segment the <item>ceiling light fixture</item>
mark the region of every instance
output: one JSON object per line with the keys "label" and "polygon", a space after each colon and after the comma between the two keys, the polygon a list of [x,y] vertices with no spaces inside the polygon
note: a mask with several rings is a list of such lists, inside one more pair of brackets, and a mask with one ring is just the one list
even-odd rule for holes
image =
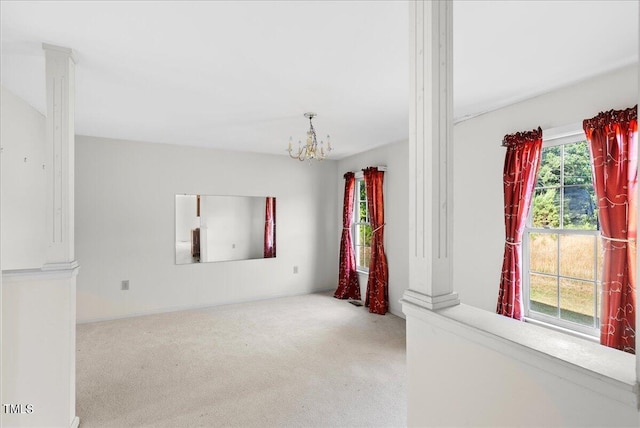
{"label": "ceiling light fixture", "polygon": [[292,136],[289,140],[288,151],[291,158],[300,160],[301,161],[308,160],[310,163],[313,159],[321,161],[328,157],[332,149],[331,147],[329,134],[327,137],[327,148],[325,153],[324,147],[324,143],[322,140],[318,146],[316,137],[316,133],[311,120],[317,115],[311,112],[308,112],[303,115],[309,119],[310,123],[310,128],[308,132],[305,146],[302,146],[301,141],[298,142],[297,154],[294,155],[292,149]]}

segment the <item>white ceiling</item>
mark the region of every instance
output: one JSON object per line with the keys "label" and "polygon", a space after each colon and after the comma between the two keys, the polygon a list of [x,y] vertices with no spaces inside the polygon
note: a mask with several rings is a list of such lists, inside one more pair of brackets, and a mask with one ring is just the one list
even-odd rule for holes
{"label": "white ceiling", "polygon": [[[289,137],[303,138],[309,125],[302,113],[313,110],[319,116],[313,121],[319,137],[330,133],[336,159],[408,137],[409,70],[408,59],[408,1],[385,1],[70,1],[16,2],[0,1],[1,27],[1,84],[45,113],[43,42],[75,49],[79,59],[76,70],[76,133],[85,135],[231,149],[284,155]],[[455,117],[460,119],[482,113],[638,61],[638,1],[455,1],[454,6],[454,83]]]}

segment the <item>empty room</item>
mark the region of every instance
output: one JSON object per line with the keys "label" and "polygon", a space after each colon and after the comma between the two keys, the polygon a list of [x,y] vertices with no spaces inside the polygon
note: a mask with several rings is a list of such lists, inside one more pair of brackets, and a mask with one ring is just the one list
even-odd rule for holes
{"label": "empty room", "polygon": [[637,1],[118,1],[1,1],[1,35],[1,228],[2,310],[0,419],[3,427],[205,427],[640,426],[639,360],[635,350],[636,307],[637,137],[639,6]]}

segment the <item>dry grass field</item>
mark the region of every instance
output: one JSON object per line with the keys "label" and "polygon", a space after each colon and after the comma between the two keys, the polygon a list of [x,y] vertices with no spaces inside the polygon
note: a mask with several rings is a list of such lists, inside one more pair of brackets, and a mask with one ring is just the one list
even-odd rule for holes
{"label": "dry grass field", "polygon": [[[530,242],[531,253],[536,255],[530,259],[530,271],[540,273],[531,275],[530,290],[533,309],[556,316],[559,296],[561,317],[567,319],[585,324],[591,325],[596,314],[593,303],[595,290],[593,281],[600,279],[602,267],[602,252],[600,240],[597,235],[563,235],[540,233],[532,234]],[[558,288],[558,279],[544,274],[555,275],[560,275]],[[596,255],[598,260],[596,267],[594,261]]]}

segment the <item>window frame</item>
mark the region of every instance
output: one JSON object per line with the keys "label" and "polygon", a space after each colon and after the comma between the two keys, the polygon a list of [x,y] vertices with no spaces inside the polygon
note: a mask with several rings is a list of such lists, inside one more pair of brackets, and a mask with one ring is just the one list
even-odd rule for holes
{"label": "window frame", "polygon": [[[539,324],[571,334],[592,340],[598,340],[600,333],[600,314],[598,310],[601,300],[601,280],[602,272],[598,270],[598,249],[597,245],[601,245],[599,228],[592,230],[553,228],[536,228],[532,226],[533,216],[533,196],[524,230],[522,241],[522,279],[524,319],[529,322]],[[534,271],[533,274],[546,276],[555,278],[558,293],[557,300],[557,318],[531,309],[530,300],[530,279],[532,274],[530,263],[531,250],[530,245],[530,234],[549,234],[558,236],[557,263],[556,274],[546,274]],[[562,279],[576,280],[594,283],[594,328],[560,318],[560,283]],[[560,238],[563,235],[593,236],[596,240],[594,248],[594,280],[587,280],[583,278],[576,278],[561,274],[560,267],[561,254],[560,249]],[[546,130],[543,140],[543,148],[554,147],[586,141],[586,137],[580,123]],[[562,202],[559,215],[562,219]],[[565,162],[563,156],[561,162]],[[565,187],[563,182],[561,188]]]}
{"label": "window frame", "polygon": [[[356,262],[356,271],[362,273],[369,274],[369,266],[363,266],[359,264],[360,249],[371,248],[370,246],[361,245],[359,240],[360,236],[358,232],[360,227],[370,226],[368,202],[366,196],[366,187],[363,172],[358,172],[355,176],[355,192],[353,204],[353,213],[351,221],[351,228],[353,239],[352,239]],[[364,222],[359,221],[359,209],[361,201],[366,204],[366,221]],[[365,188],[365,196],[364,200],[360,200],[360,189],[361,183]]]}

